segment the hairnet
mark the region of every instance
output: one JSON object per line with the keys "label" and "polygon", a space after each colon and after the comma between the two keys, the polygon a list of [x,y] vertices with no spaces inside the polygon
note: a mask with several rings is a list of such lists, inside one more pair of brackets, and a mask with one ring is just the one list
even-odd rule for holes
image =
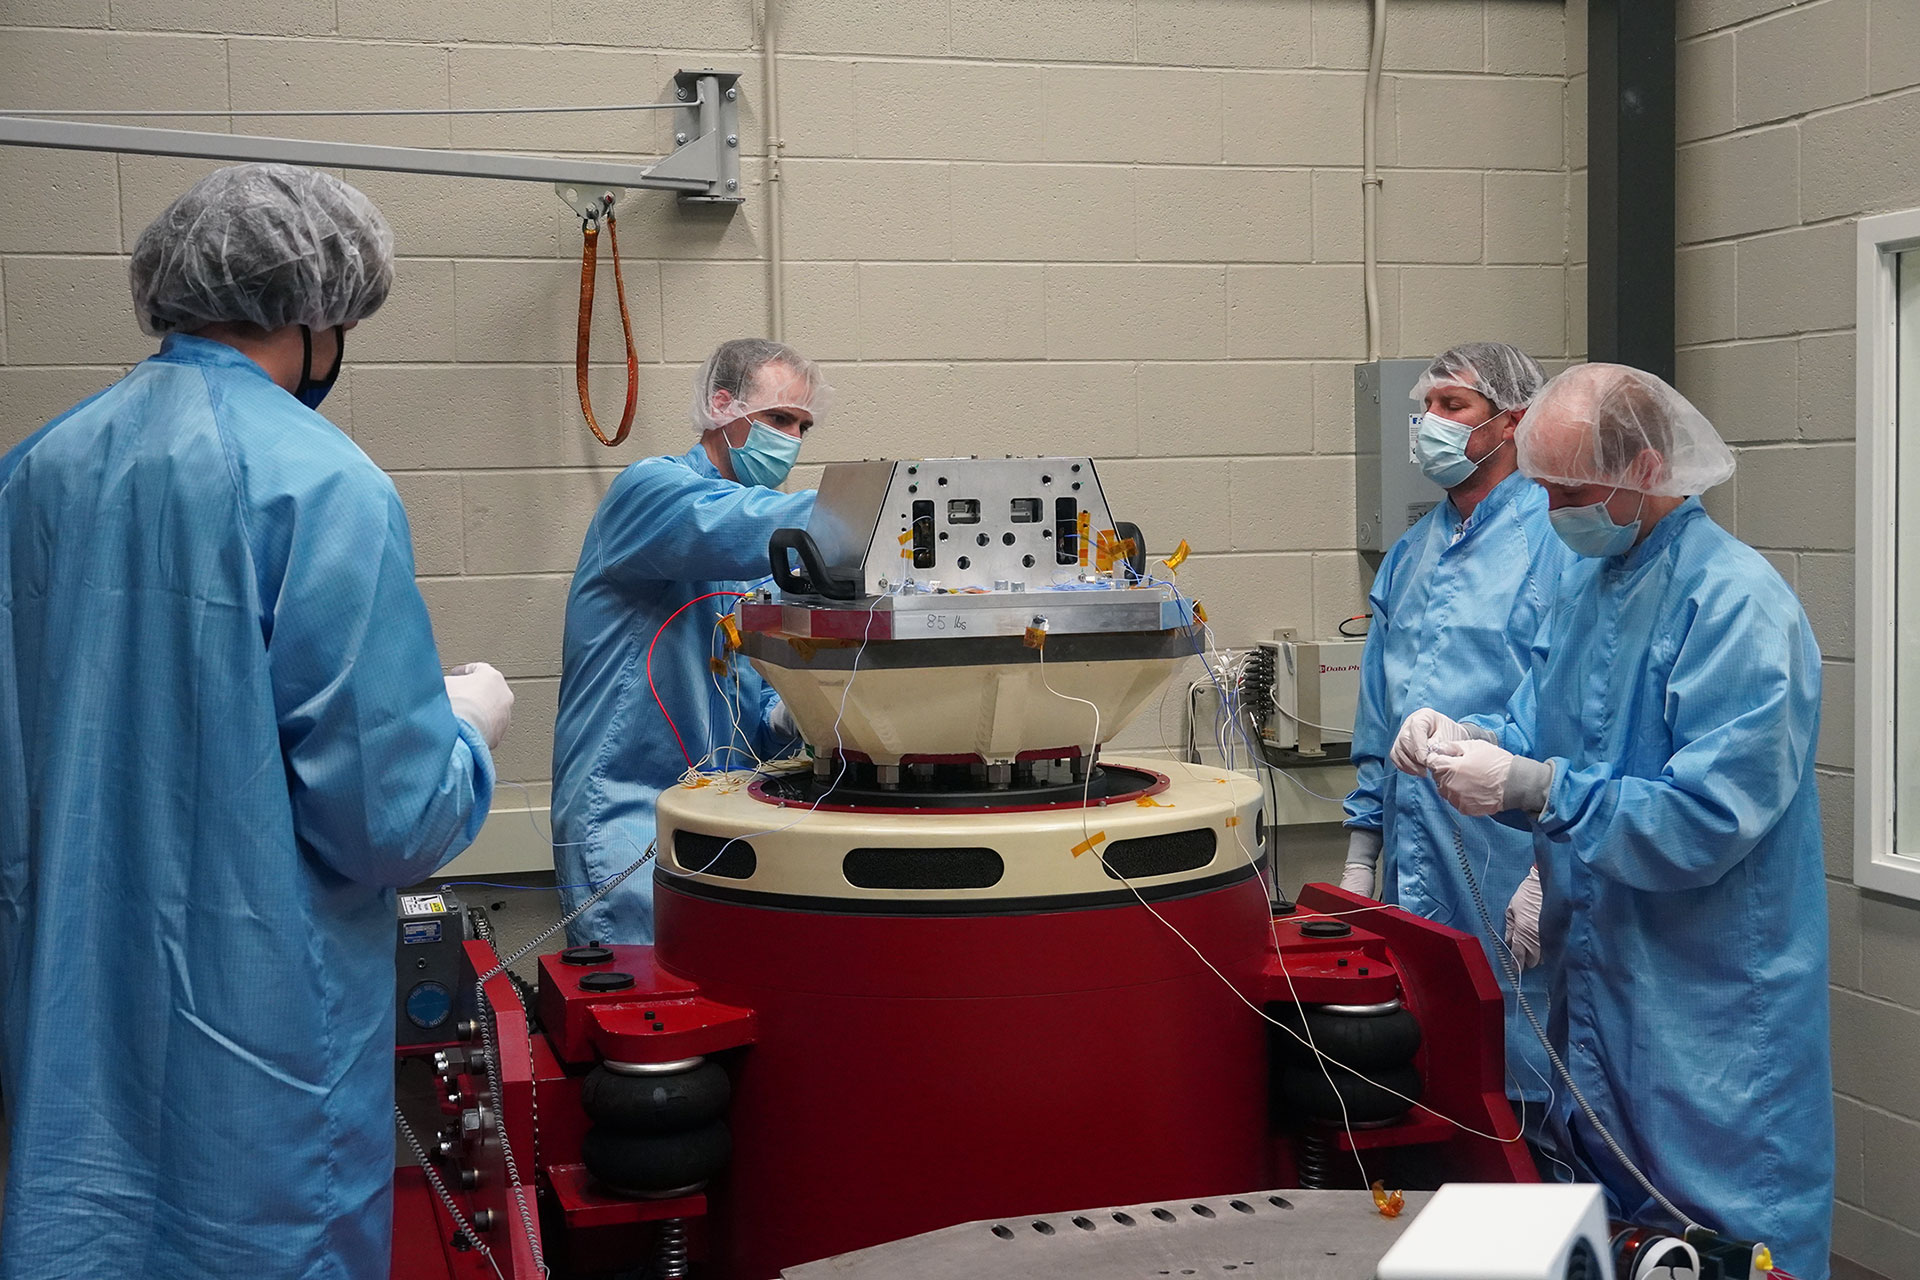
{"label": "hairnet", "polygon": [[1421,403],[1435,386],[1454,385],[1477,391],[1491,403],[1497,413],[1526,406],[1546,380],[1543,368],[1530,356],[1507,343],[1479,342],[1455,346],[1437,356],[1415,384],[1410,398]]}
{"label": "hairnet", "polygon": [[[824,418],[833,394],[819,366],[788,345],[768,339],[744,338],[722,343],[695,375],[692,415],[696,430],[704,432],[753,413],[777,407],[809,411],[816,425]],[[726,391],[730,401],[723,416],[713,408],[715,392]]]}
{"label": "hairnet", "polygon": [[142,330],[151,335],[194,330],[208,324],[248,322],[270,331],[296,323],[322,329],[364,319],[385,302],[392,280],[393,235],[377,207],[359,191],[325,172],[285,164],[246,164],[216,170],[179,197],[142,232],[132,254],[130,273],[134,307]]}
{"label": "hairnet", "polygon": [[[1656,496],[1696,495],[1732,476],[1735,465],[1733,455],[1705,417],[1676,390],[1654,375],[1619,364],[1582,364],[1557,375],[1536,397],[1516,432],[1518,468],[1531,479],[1569,485],[1604,484]],[[1658,457],[1639,462],[1647,449]]]}

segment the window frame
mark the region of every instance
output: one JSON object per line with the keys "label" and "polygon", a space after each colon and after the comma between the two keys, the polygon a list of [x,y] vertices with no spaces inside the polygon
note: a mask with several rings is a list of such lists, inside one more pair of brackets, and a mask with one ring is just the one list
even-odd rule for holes
{"label": "window frame", "polygon": [[1898,471],[1898,257],[1920,248],[1920,209],[1860,218],[1857,227],[1856,337],[1856,626],[1854,883],[1863,888],[1920,901],[1920,856],[1900,854],[1896,843],[1897,757],[1896,685],[1899,482]]}

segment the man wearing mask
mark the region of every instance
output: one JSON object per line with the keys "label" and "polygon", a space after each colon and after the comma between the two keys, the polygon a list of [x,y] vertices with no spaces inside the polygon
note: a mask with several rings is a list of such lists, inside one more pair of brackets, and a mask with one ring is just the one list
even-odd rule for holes
{"label": "man wearing mask", "polygon": [[[1414,386],[1413,397],[1426,411],[1414,423],[1414,451],[1426,476],[1446,490],[1446,500],[1419,520],[1384,556],[1369,595],[1372,618],[1364,651],[1353,747],[1358,782],[1345,803],[1350,846],[1341,886],[1371,897],[1379,864],[1379,899],[1479,936],[1507,998],[1507,1080],[1530,1139],[1550,1147],[1543,1124],[1551,1080],[1544,1050],[1517,1007],[1490,938],[1481,936],[1456,844],[1462,841],[1493,902],[1506,902],[1533,863],[1530,838],[1486,819],[1464,819],[1444,803],[1428,780],[1396,773],[1387,759],[1396,731],[1411,711],[1431,706],[1456,717],[1504,703],[1527,671],[1534,642],[1573,555],[1549,527],[1545,492],[1518,473],[1513,442],[1528,402],[1546,379],[1535,360],[1506,343],[1471,343],[1441,353]],[[1525,987],[1535,1001],[1545,1003],[1544,975],[1535,975]]]}
{"label": "man wearing mask", "polygon": [[1834,1177],[1825,881],[1814,767],[1820,708],[1820,654],[1800,603],[1765,559],[1714,524],[1695,495],[1731,476],[1735,460],[1702,414],[1659,378],[1617,365],[1580,365],[1561,375],[1540,393],[1517,434],[1520,470],[1546,488],[1554,528],[1583,559],[1569,574],[1533,667],[1502,712],[1460,724],[1429,711],[1410,716],[1394,748],[1395,763],[1415,775],[1429,770],[1441,794],[1465,814],[1495,814],[1532,832],[1538,873],[1508,905],[1509,939],[1524,962],[1542,957],[1551,982],[1550,1036],[1594,1113],[1620,1146],[1617,1154],[1564,1091],[1555,1110],[1570,1134],[1569,1158],[1607,1191],[1614,1217],[1672,1225],[1679,1216],[1771,1247],[1780,1265],[1806,1280],[1827,1277]]}
{"label": "man wearing mask", "polygon": [[423,880],[468,845],[485,819],[512,697],[498,671],[479,665],[444,678],[413,568],[409,529],[392,483],[348,438],[314,410],[337,374],[346,330],[381,306],[392,282],[392,234],[364,195],[325,173],[275,164],[217,170],[178,199],[140,236],[130,261],[135,314],[161,351],[0,458],[0,1071],[12,1128],[0,1262],[5,1280],[79,1276],[386,1276],[393,1211],[394,887]]}
{"label": "man wearing mask", "polygon": [[[806,526],[815,494],[778,492],[831,394],[818,366],[781,342],[740,338],[720,345],[695,377],[693,420],[700,439],[686,454],[637,461],[617,478],[589,526],[568,601],[553,772],[552,823],[563,904],[570,910],[643,855],[655,833],[655,798],[689,771],[747,767],[799,745],[790,719],[771,688],[744,661],[729,661],[714,619],[769,574],[769,537],[780,528]],[[653,942],[652,876],[643,871],[631,877],[569,925],[572,942]]]}

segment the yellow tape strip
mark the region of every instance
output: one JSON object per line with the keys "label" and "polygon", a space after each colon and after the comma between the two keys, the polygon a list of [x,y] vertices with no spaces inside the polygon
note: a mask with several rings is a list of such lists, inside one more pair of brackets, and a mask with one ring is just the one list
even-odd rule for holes
{"label": "yellow tape strip", "polygon": [[1076,857],[1093,850],[1101,843],[1105,842],[1108,836],[1102,831],[1094,833],[1085,840],[1071,848],[1072,855]]}

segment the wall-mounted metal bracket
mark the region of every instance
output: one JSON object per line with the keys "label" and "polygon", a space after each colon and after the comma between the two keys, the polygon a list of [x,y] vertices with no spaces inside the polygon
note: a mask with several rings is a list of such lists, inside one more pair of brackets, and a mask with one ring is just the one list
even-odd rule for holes
{"label": "wall-mounted metal bracket", "polygon": [[685,179],[702,183],[700,190],[682,190],[682,201],[692,203],[741,204],[744,200],[740,190],[740,139],[738,117],[738,72],[709,70],[680,70],[675,74],[676,96],[687,105],[675,114],[677,150],[650,168],[653,174],[663,180]]}
{"label": "wall-mounted metal bracket", "polygon": [[675,191],[687,202],[741,204],[737,97],[739,73],[700,69],[675,74],[677,149],[657,162],[644,165],[573,158],[374,145],[94,123],[0,114],[0,145],[191,157],[240,162],[253,161],[548,183],[577,188],[580,197],[596,203],[604,190],[651,189]]}

